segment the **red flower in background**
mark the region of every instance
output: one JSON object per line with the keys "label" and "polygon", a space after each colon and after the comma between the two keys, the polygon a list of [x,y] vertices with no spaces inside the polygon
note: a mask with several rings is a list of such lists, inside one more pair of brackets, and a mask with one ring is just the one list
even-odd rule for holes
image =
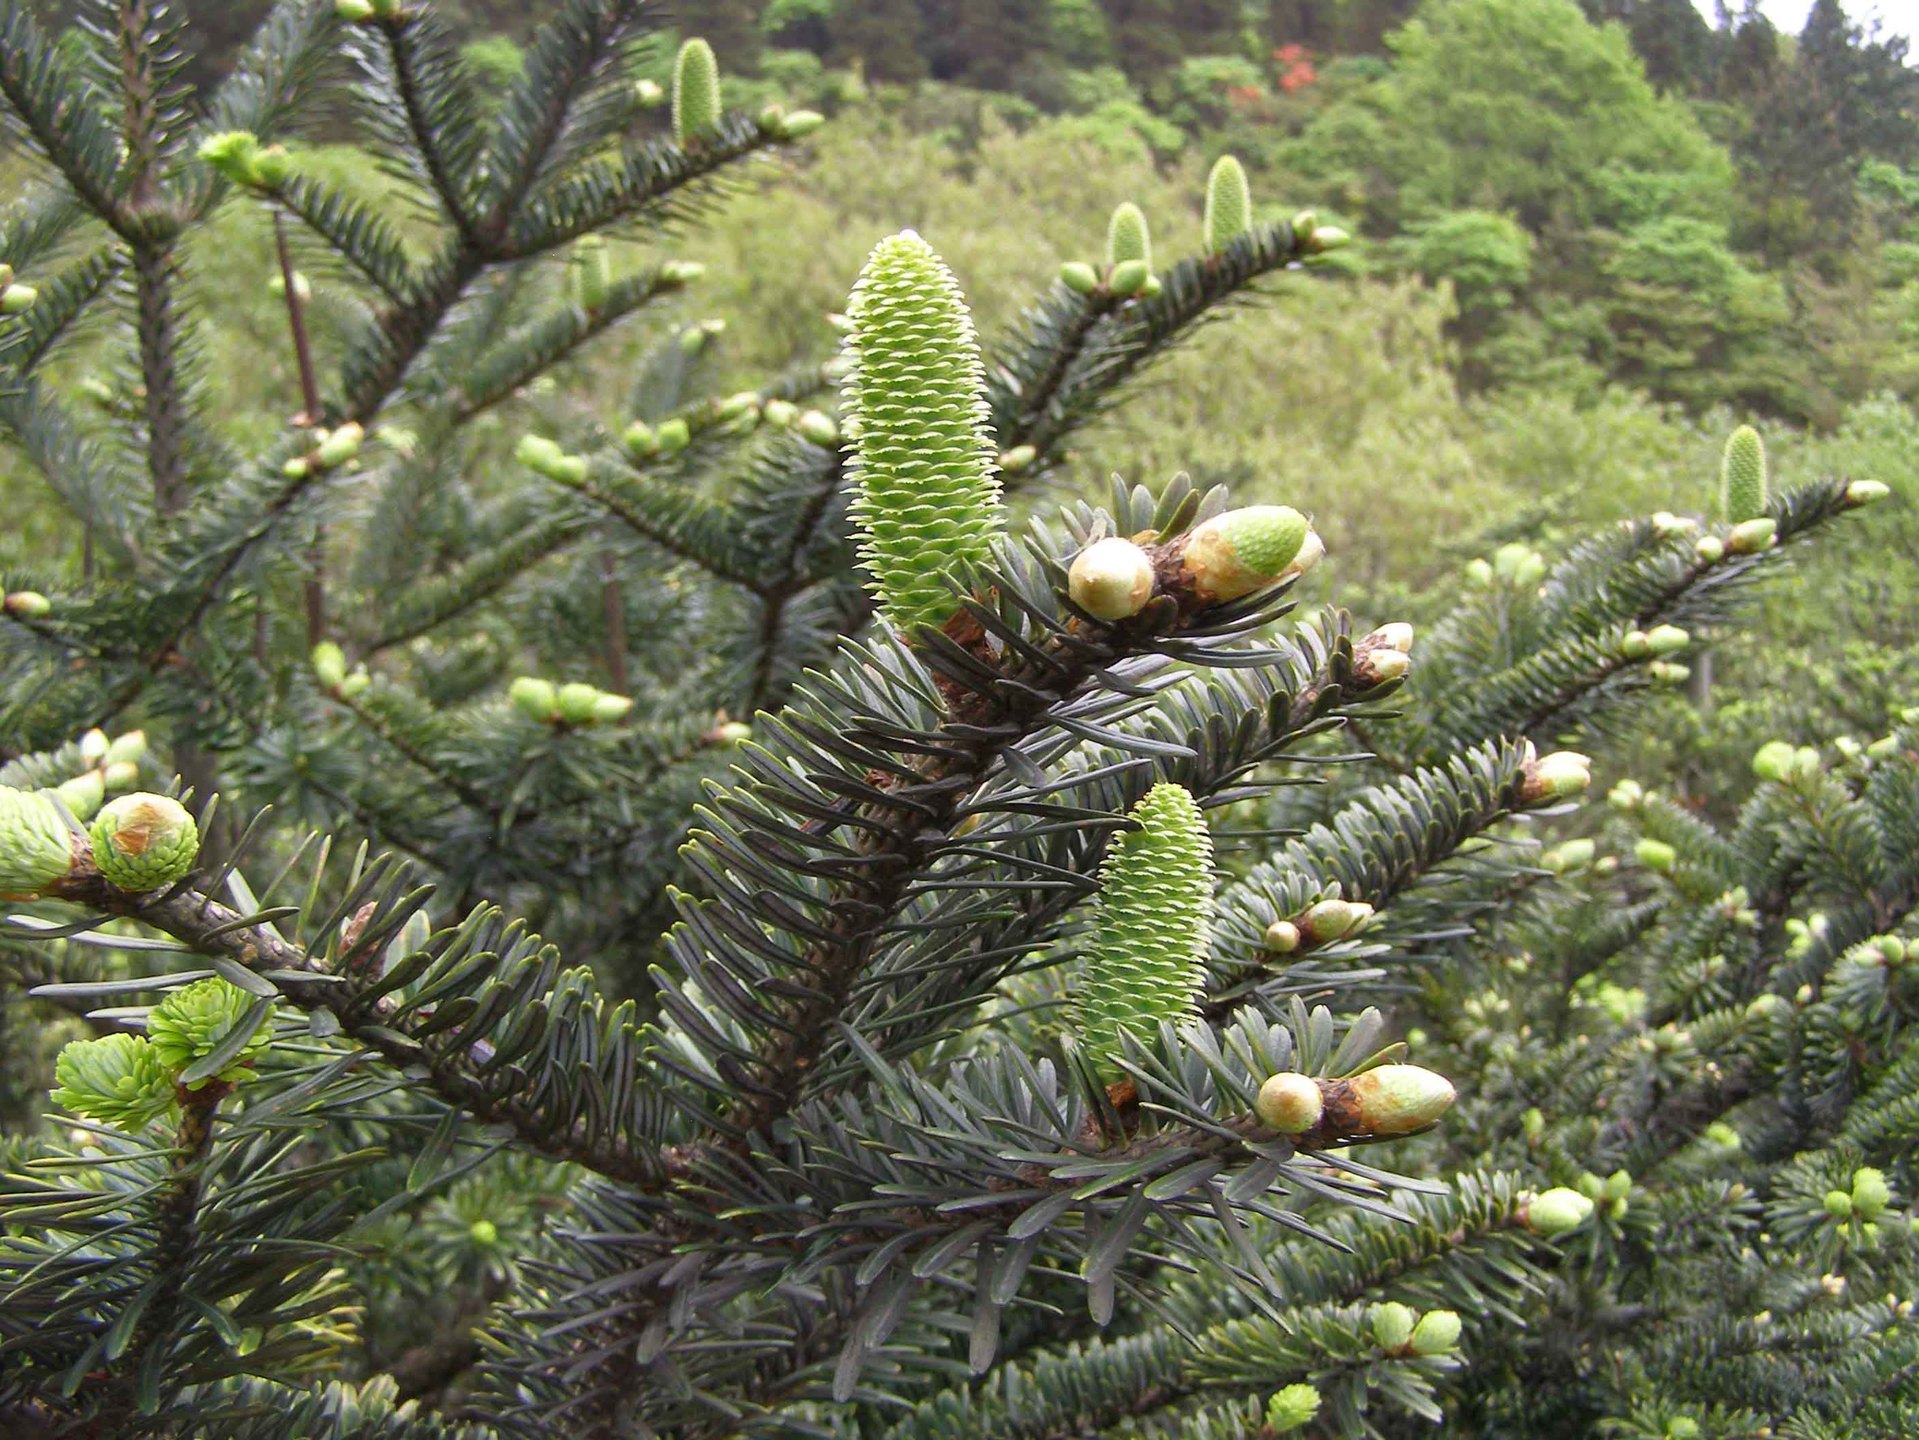
{"label": "red flower in background", "polygon": [[1276,48],[1271,54],[1279,69],[1278,84],[1284,93],[1293,94],[1315,83],[1318,77],[1309,48],[1294,42]]}

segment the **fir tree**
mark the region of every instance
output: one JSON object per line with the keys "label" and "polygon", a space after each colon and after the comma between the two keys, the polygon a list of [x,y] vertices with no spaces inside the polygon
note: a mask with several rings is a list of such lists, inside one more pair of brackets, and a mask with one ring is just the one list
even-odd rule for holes
{"label": "fir tree", "polygon": [[[0,1209],[0,1426],[9,1436],[458,1437],[1403,1434],[1443,1416],[1484,1433],[1585,1424],[1673,1437],[1799,1423],[1909,1434],[1913,1282],[1909,913],[1919,900],[1919,742],[1909,726],[1871,744],[1765,752],[1760,793],[1725,833],[1642,790],[1615,791],[1661,863],[1602,867],[1585,839],[1537,839],[1592,783],[1580,738],[1620,724],[1796,545],[1885,487],[1826,480],[1721,525],[1661,513],[1546,556],[1516,544],[1483,561],[1437,634],[1296,607],[1322,546],[1306,515],[1172,478],[1009,527],[1082,427],[1219,306],[1345,238],[1333,229],[1263,223],[1222,190],[1203,256],[1064,273],[982,357],[960,287],[920,237],[883,239],[851,305],[849,351],[727,396],[699,384],[714,327],[666,319],[631,413],[548,425],[514,447],[526,475],[502,495],[458,482],[489,456],[470,425],[604,333],[698,281],[683,257],[627,272],[593,236],[682,216],[737,164],[802,137],[819,116],[715,112],[711,52],[685,47],[672,129],[643,104],[621,63],[654,23],[645,0],[564,0],[491,116],[444,30],[416,0],[284,0],[220,92],[189,99],[165,16],[138,0],[97,0],[85,70],[0,0],[0,94],[47,176],[8,224],[1,426],[69,510],[87,570],[4,577],[4,721],[19,750],[0,773],[0,870],[10,987],[84,1030],[39,1075],[63,1121],[7,1139]],[[270,212],[303,408],[245,452],[227,437],[180,276],[216,204]],[[437,219],[430,241],[304,167],[294,122],[341,84],[359,96],[369,149]],[[128,357],[88,417],[43,366],[97,316]],[[445,1332],[396,1356],[378,1343],[422,1298]],[[337,268],[340,304],[307,308],[299,256]]]}

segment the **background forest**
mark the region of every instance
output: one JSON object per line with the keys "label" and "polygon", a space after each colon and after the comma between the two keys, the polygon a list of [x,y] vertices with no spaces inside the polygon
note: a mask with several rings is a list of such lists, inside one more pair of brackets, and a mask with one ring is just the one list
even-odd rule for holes
{"label": "background forest", "polygon": [[[177,957],[285,931],[270,1062],[245,1023],[218,1040],[272,1099],[235,1105],[219,1156],[243,1215],[249,1164],[311,1165],[310,1198],[372,1210],[313,1289],[258,1302],[299,1311],[284,1378],[345,1381],[299,1410],[227,1358],[261,1342],[239,1319],[175,1319],[207,1381],[155,1400],[167,1347],[105,1305],[51,1299],[28,1248],[51,1214],[78,1234],[94,1212],[0,1192],[0,1434],[193,1433],[197,1405],[225,1405],[220,1440],[281,1440],[301,1425],[337,1438],[1111,1435],[1748,1439],[1800,1405],[1796,1440],[1904,1434],[1919,1412],[1910,1288],[1919,1224],[1902,1167],[1919,1122],[1919,77],[1903,40],[1816,0],[1799,31],[1688,0],[715,0],[593,56],[591,96],[539,138],[544,77],[566,71],[548,8],[434,0],[471,88],[426,70],[475,117],[404,108],[406,6],[176,0],[194,41],[162,99],[235,76],[220,103],[263,116],[310,77],[293,63],[247,80],[258,27],[323,73],[275,177],[183,102],[158,282],[118,258],[142,253],[138,210],[46,200],[85,168],[41,133],[0,152],[4,253],[45,298],[0,337],[0,760],[7,786],[53,794],[116,767],[217,792],[204,867],[231,924],[144,915],[115,889],[21,888],[41,935],[0,934],[0,1174],[44,1163],[56,1054],[71,1041],[152,1020],[130,1007]],[[755,1044],[753,989],[667,926],[717,894],[754,945],[795,912],[725,867],[796,871],[838,898],[818,825],[741,822],[710,788],[784,744],[887,811],[860,746],[899,745],[900,775],[946,718],[909,687],[801,680],[803,668],[865,651],[875,604],[852,576],[842,450],[851,289],[878,239],[925,236],[965,292],[1015,532],[1066,511],[1066,540],[1003,585],[1049,642],[1080,629],[1051,613],[1076,545],[1215,521],[1233,504],[1297,507],[1325,557],[1266,577],[1314,619],[1276,679],[1223,658],[1278,610],[1186,608],[1193,691],[1092,695],[1078,739],[1034,741],[1021,803],[1077,839],[1013,830],[1015,920],[952,901],[971,924],[1005,924],[1004,970],[923,983],[904,941],[884,962],[869,1034],[793,1066],[789,1095],[737,1102],[802,1138],[752,1170],[647,1169],[680,1135],[725,1133],[737,1099],[711,1099]],[[1212,1298],[1260,1267],[1224,1245],[1120,1262],[1148,1204],[1125,1186],[1018,1235],[1051,1318],[992,1301],[961,1317],[866,1294],[972,1266],[964,1283],[989,1293],[995,1236],[882,1245],[795,1281],[776,1232],[880,1183],[859,1164],[950,1140],[944,1201],[1087,1002],[1058,976],[1145,758],[1191,788],[1212,818],[1224,919],[1195,1016],[1216,1029],[1213,1078],[1119,1048],[1172,1117],[1217,1120],[1209,1088],[1245,1055],[1300,1071],[1356,1072],[1409,1044],[1463,1092],[1448,1128],[1407,1142],[1413,1174],[1382,1225],[1363,1163],[1269,1213],[1251,1242],[1298,1296],[1298,1319]],[[165,28],[142,0],[1,0],[9,33],[33,10],[70,74],[110,89],[103,15]],[[729,113],[689,140],[675,115],[683,41],[703,37]],[[1743,510],[1718,489],[1730,433],[1751,426],[1770,482]],[[893,1063],[962,1077],[924,1132],[886,1108],[912,1087]],[[1119,201],[1151,225],[1151,291],[1119,289]],[[639,1273],[675,1300],[640,1332],[610,1276]],[[1218,156],[1237,156],[1251,212],[1217,235]],[[144,298],[165,291],[185,324],[154,364]],[[332,1066],[349,1042],[394,1063],[389,1087]],[[31,115],[34,69],[0,60],[0,91]],[[125,145],[98,164],[140,193],[143,156]],[[1137,1192],[1176,1213],[1188,1194],[1159,1174]],[[1259,686],[1333,696],[1294,715]],[[89,1388],[126,1353],[149,1378]]]}
{"label": "background forest", "polygon": [[[772,97],[824,109],[834,121],[778,180],[741,185],[701,218],[700,252],[714,270],[686,315],[729,323],[713,383],[748,383],[812,356],[872,236],[908,223],[938,237],[991,336],[1012,322],[1021,279],[1093,250],[1114,196],[1131,196],[1168,237],[1197,224],[1201,178],[1221,149],[1243,158],[1261,217],[1283,219],[1304,203],[1355,235],[1337,285],[1285,283],[1234,332],[1176,357],[1154,388],[1077,448],[1087,457],[1064,485],[1177,470],[1305,504],[1328,538],[1342,595],[1371,597],[1368,611],[1419,610],[1419,592],[1495,542],[1544,539],[1658,504],[1675,469],[1704,474],[1731,422],[1760,422],[1781,478],[1866,474],[1911,493],[1919,371],[1919,83],[1901,38],[1863,31],[1834,0],[1817,0],[1798,35],[1782,34],[1754,8],[1707,23],[1686,0],[1582,8],[1568,0],[1452,0],[1448,3],[916,3],[906,0],[702,4],[698,25],[726,57],[725,101],[752,109]],[[1741,753],[1777,726],[1750,706],[1789,707],[1797,724],[1870,727],[1887,713],[1895,654],[1919,622],[1909,562],[1919,521],[1903,506],[1898,518],[1820,558],[1770,599],[1764,625],[1714,661],[1744,702],[1717,718]],[[214,320],[212,366],[237,393],[231,416],[297,408],[298,382],[270,285],[276,264],[259,215],[231,206],[213,220],[219,272],[188,272]],[[476,62],[515,75],[535,16],[523,6],[460,0],[443,8]],[[532,402],[578,415],[603,409],[638,361],[616,331]],[[217,68],[266,11],[265,4],[185,5],[206,48],[195,68]],[[28,491],[0,543],[0,557],[49,555]],[[335,179],[377,194],[383,182],[342,149]],[[1678,706],[1661,732],[1691,747],[1703,710]],[[663,83],[672,59],[670,35],[640,70]],[[516,433],[485,418],[506,454]]]}

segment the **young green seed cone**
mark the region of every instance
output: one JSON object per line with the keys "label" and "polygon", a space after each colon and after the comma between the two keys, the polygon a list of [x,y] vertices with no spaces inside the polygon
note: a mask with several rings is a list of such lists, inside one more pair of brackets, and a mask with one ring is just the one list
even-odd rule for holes
{"label": "young green seed cone", "polygon": [[1208,946],[1213,910],[1213,878],[1210,835],[1197,805],[1184,787],[1164,782],[1152,788],[1131,811],[1139,827],[1118,837],[1102,867],[1093,942],[1079,975],[1073,1013],[1073,1031],[1104,1073],[1118,1077],[1122,1030],[1145,1042],[1156,1036],[1161,1020],[1178,1022],[1191,1016],[1204,974],[1202,960]]}
{"label": "young green seed cone", "polygon": [[1206,254],[1220,255],[1251,228],[1251,208],[1249,184],[1243,166],[1235,157],[1226,154],[1216,162],[1209,176],[1204,213],[1204,241]]}
{"label": "young green seed cone", "polygon": [[[252,997],[227,981],[217,977],[201,980],[169,994],[148,1016],[148,1037],[162,1066],[174,1077],[196,1062],[214,1054],[245,1019],[253,1004]],[[269,1017],[264,1017],[233,1059],[214,1078],[231,1083],[252,1074],[252,1062],[267,1049],[270,1042]]]}
{"label": "young green seed cone", "polygon": [[56,1061],[56,1087],[50,1095],[54,1103],[72,1114],[135,1133],[173,1108],[175,1096],[171,1072],[146,1038],[126,1033],[116,1033],[94,1039],[71,1042],[62,1049]]}
{"label": "young green seed cone", "polygon": [[0,787],[0,900],[32,899],[70,872],[73,859],[73,837],[50,794]]}
{"label": "young green seed cone", "polygon": [[195,819],[177,800],[143,791],[118,797],[102,808],[89,829],[95,864],[103,877],[120,889],[135,893],[153,890],[174,883],[191,871],[199,850],[199,836]]}
{"label": "young green seed cone", "polygon": [[982,365],[973,323],[957,283],[931,246],[910,230],[881,241],[870,256],[854,289],[848,311],[855,327],[846,344],[852,362],[843,391],[853,441],[857,491],[851,507],[870,584],[888,618],[903,630],[944,623],[957,606],[945,577],[985,561],[1004,521],[982,387]]}
{"label": "young green seed cone", "polygon": [[1765,516],[1768,504],[1768,466],[1762,439],[1752,426],[1741,426],[1732,433],[1726,444],[1722,460],[1720,488],[1720,507],[1726,521],[1737,523]]}
{"label": "young green seed cone", "polygon": [[1150,272],[1152,261],[1150,234],[1143,212],[1133,202],[1125,202],[1115,209],[1109,222],[1107,245],[1108,265],[1115,267],[1129,261],[1141,261]]}
{"label": "young green seed cone", "polygon": [[709,44],[703,39],[693,38],[683,44],[676,59],[672,92],[672,120],[675,139],[681,146],[716,129],[720,115],[720,80],[716,58]]}
{"label": "young green seed cone", "polygon": [[1310,526],[1304,515],[1288,506],[1255,506],[1229,511],[1196,527],[1189,535],[1181,562],[1197,597],[1204,603],[1225,603],[1277,583],[1309,549]]}

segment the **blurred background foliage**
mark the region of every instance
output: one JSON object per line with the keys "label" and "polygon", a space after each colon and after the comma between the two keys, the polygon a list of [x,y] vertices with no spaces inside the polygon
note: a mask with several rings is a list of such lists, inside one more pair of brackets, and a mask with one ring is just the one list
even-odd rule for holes
{"label": "blurred background foliage", "polygon": [[[1836,472],[1888,482],[1898,501],[1769,592],[1750,632],[1714,658],[1714,683],[1674,701],[1659,744],[1707,803],[1717,774],[1762,739],[1884,726],[1919,619],[1919,146],[1919,89],[1904,44],[1817,0],[1798,35],[1781,33],[1752,7],[1707,20],[1684,0],[774,0],[702,4],[697,27],[726,58],[729,103],[813,105],[834,116],[799,170],[738,189],[701,226],[708,277],[689,298],[687,317],[732,320],[714,363],[742,386],[824,350],[823,314],[837,308],[874,237],[908,224],[935,238],[994,332],[1015,320],[994,298],[1032,293],[1062,260],[1096,257],[1113,202],[1137,200],[1168,254],[1196,250],[1206,167],[1224,149],[1241,155],[1267,218],[1309,207],[1357,235],[1338,284],[1282,279],[1230,337],[1201,337],[1126,411],[1092,432],[1060,490],[1084,493],[1110,469],[1157,480],[1178,469],[1311,510],[1332,551],[1326,584],[1372,612],[1433,619],[1439,580],[1505,539],[1543,543],[1598,521],[1651,509],[1704,510],[1723,434],[1744,419],[1761,424],[1782,481]],[[208,362],[236,417],[297,410],[297,385],[273,295],[271,237],[253,207],[224,207],[191,266],[218,336]],[[616,335],[485,420],[503,458],[530,415],[619,413],[630,400],[641,338]],[[501,0],[443,0],[476,61],[502,75],[515,71],[538,10]],[[265,12],[264,0],[181,0],[214,72]],[[13,473],[0,559],[61,555],[31,478]],[[379,192],[387,182],[318,136],[312,162],[338,184]],[[640,59],[635,76],[664,79],[675,36]],[[505,462],[474,485],[527,483]],[[329,287],[314,276],[322,348]]]}

